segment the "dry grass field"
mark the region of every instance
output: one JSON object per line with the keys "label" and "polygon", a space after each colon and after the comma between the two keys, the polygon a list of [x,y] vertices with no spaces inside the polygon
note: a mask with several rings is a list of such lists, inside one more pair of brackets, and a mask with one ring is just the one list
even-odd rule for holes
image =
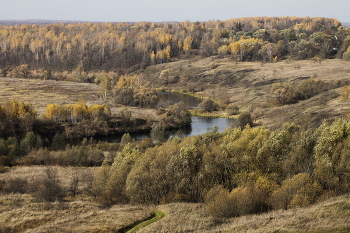
{"label": "dry grass field", "polygon": [[[122,205],[105,208],[96,202],[92,198],[82,194],[74,198],[72,197],[67,198],[61,202],[47,203],[38,203],[30,194],[2,194],[0,197],[0,232],[97,232],[116,232],[120,229],[150,216],[153,207],[149,206],[140,206]],[[17,178],[27,179],[29,183],[33,180],[40,178],[44,174],[45,166],[32,166],[30,167],[17,167],[11,168],[5,173],[0,174],[0,180],[4,181]],[[78,175],[81,180],[94,173],[97,168],[54,167],[52,169],[57,172],[57,177],[60,181],[62,186],[67,189],[74,176]],[[81,184],[78,189],[84,189]]]}
{"label": "dry grass field", "polygon": [[[20,79],[5,77],[0,77],[0,99],[3,101],[14,99],[18,101],[22,101],[29,104],[32,104],[37,111],[39,116],[42,116],[45,112],[47,105],[52,104],[57,104],[61,105],[70,104],[74,104],[83,99],[88,106],[98,104],[107,104],[111,109],[112,113],[117,113],[121,108],[120,106],[116,106],[111,99],[106,103],[104,102],[99,93],[99,86],[93,83],[81,83],[65,81],[44,80],[34,79]],[[134,107],[128,107],[132,113],[132,117],[149,118],[157,118],[155,111],[151,109],[141,109]]]}
{"label": "dry grass field", "polygon": [[274,211],[258,215],[249,215],[241,217],[228,219],[224,222],[216,222],[205,214],[205,205],[199,204],[177,203],[159,206],[158,209],[166,213],[166,217],[144,229],[139,231],[143,233],[160,232],[226,232],[266,233],[271,232],[350,232],[350,195],[344,196],[333,198],[306,208],[299,208],[283,211]]}
{"label": "dry grass field", "polygon": [[269,103],[271,85],[274,83],[281,83],[286,82],[295,87],[304,80],[312,78],[326,82],[330,85],[342,83],[349,85],[350,81],[350,63],[346,61],[337,59],[329,60],[325,60],[320,63],[312,60],[294,61],[289,60],[273,63],[243,62],[235,62],[227,58],[220,58],[210,57],[210,58],[188,61],[183,60],[149,67],[141,72],[143,76],[148,77],[151,83],[156,83],[161,71],[168,69],[171,75],[181,77],[178,83],[166,86],[166,88],[182,91],[191,89],[195,90],[197,95],[202,96],[213,96],[225,93],[231,102],[237,104],[241,111],[248,110],[254,113],[256,123],[274,129],[278,128],[286,121],[302,124],[308,123],[315,127],[320,124],[324,118],[330,120],[341,117],[350,112],[350,106],[349,102],[341,102],[338,94],[342,91],[338,88],[323,92],[309,99],[298,102],[300,103],[281,106],[274,106]]}
{"label": "dry grass field", "polygon": [[144,206],[133,206],[129,205],[117,206],[113,206],[107,209],[101,207],[93,202],[81,200],[73,201],[68,201],[57,203],[37,203],[33,202],[31,196],[23,194],[14,194],[8,195],[0,196],[0,232],[78,232],[118,232],[118,230],[144,218],[148,217],[151,213],[150,207]]}
{"label": "dry grass field", "polygon": [[[0,173],[0,180],[4,180],[4,181],[17,178],[26,179],[30,180],[38,178],[44,174],[45,166],[18,166],[16,167],[8,168],[9,171],[5,173]],[[83,176],[93,175],[98,168],[99,167],[68,167],[54,166],[53,169],[56,173],[59,180],[64,188],[68,188],[69,185],[74,176],[78,175]]]}
{"label": "dry grass field", "polygon": [[47,105],[50,104],[66,104],[75,103],[83,98],[88,105],[97,104],[101,103],[98,94],[98,86],[95,84],[68,82],[60,82],[52,80],[26,79],[19,79],[4,77],[0,79],[0,96],[2,100],[10,99],[14,99],[32,104],[37,110],[39,114],[43,114]]}
{"label": "dry grass field", "polygon": [[[114,232],[150,216],[152,210],[156,209],[165,213],[165,217],[137,232],[257,232],[348,232],[350,228],[350,194],[328,199],[306,208],[274,211],[258,215],[251,215],[228,219],[222,222],[215,221],[206,214],[205,204],[185,203],[174,203],[156,206],[149,206],[115,205],[109,208],[104,208],[93,199],[86,196],[82,196],[66,198],[63,202],[45,203],[38,203],[30,194],[0,194],[0,232]],[[0,181],[14,178],[21,178],[34,179],[44,172],[45,166],[34,166],[32,167],[18,167],[10,168],[6,173],[0,174]],[[88,168],[92,173],[96,168],[54,167],[63,186],[68,186],[72,176],[78,171],[85,172]]]}
{"label": "dry grass field", "polygon": [[[320,63],[311,60],[297,61],[285,61],[273,63],[243,62],[235,62],[227,58],[218,58],[212,57],[192,61],[184,60],[152,66],[135,73],[142,75],[145,85],[152,87],[162,87],[178,91],[195,90],[195,95],[216,97],[224,92],[230,102],[237,104],[241,111],[250,110],[254,115],[256,123],[274,129],[278,128],[286,121],[302,124],[308,123],[316,127],[324,119],[331,120],[338,117],[342,117],[350,112],[350,103],[340,101],[339,94],[341,90],[338,88],[323,92],[312,98],[293,104],[282,106],[274,106],[269,103],[271,84],[287,82],[296,87],[302,81],[311,77],[331,84],[339,83],[350,84],[350,66],[349,62],[337,59],[325,60]],[[63,81],[7,78],[3,77],[0,80],[0,96],[1,100],[14,99],[30,103],[37,109],[39,115],[44,114],[47,104],[71,104],[83,99],[89,106],[95,104],[102,104],[104,100],[100,98],[98,85],[91,83],[82,83]],[[133,117],[157,119],[155,110],[128,107],[132,112]],[[160,71],[169,69],[171,75],[180,77],[179,82],[165,86],[159,81]],[[117,113],[120,108],[110,99],[107,103],[111,108],[113,113]],[[213,115],[225,115],[225,112],[218,112]]]}
{"label": "dry grass field", "polygon": [[26,194],[9,194],[0,196],[0,232],[116,232],[120,229],[148,217],[153,207],[167,214],[164,218],[140,230],[139,233],[162,232],[262,232],[348,232],[350,228],[350,195],[330,199],[307,208],[300,208],[283,211],[275,211],[259,215],[251,215],[229,219],[223,222],[217,222],[205,215],[205,208],[204,204],[178,203],[156,206],[145,206],[115,205],[106,209],[91,201],[85,200],[74,200],[57,203],[37,203],[33,201],[31,196]]}

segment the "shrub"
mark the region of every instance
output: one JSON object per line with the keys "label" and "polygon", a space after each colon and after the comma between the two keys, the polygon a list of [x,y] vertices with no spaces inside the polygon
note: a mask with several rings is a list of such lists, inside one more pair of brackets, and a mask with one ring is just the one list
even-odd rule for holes
{"label": "shrub", "polygon": [[15,179],[10,179],[6,181],[4,187],[3,186],[3,191],[6,193],[25,193],[27,190],[28,182],[26,179],[22,178],[13,178]]}
{"label": "shrub", "polygon": [[210,112],[217,110],[219,106],[216,102],[210,99],[205,99],[197,106],[204,109],[205,111]]}
{"label": "shrub", "polygon": [[239,187],[234,189],[230,192],[221,186],[217,186],[209,190],[205,198],[205,202],[207,206],[207,213],[213,217],[217,219],[223,218],[227,218],[244,215],[256,213],[260,213],[264,211],[268,210],[267,198],[268,196],[268,189],[260,187],[256,185],[251,185],[247,187]]}
{"label": "shrub", "polygon": [[179,127],[192,124],[191,123],[191,116],[189,112],[182,101],[180,102],[169,106],[164,112],[163,116],[162,121],[166,126],[170,128],[173,127]]}
{"label": "shrub", "polygon": [[253,122],[252,117],[250,113],[251,112],[243,112],[240,114],[239,115],[237,119],[239,128],[240,127],[243,128],[248,125],[251,126],[253,125]]}
{"label": "shrub", "polygon": [[236,104],[232,103],[228,105],[226,109],[226,112],[230,115],[235,115],[239,113],[239,108]]}
{"label": "shrub", "polygon": [[124,107],[118,112],[118,116],[124,124],[129,123],[131,119],[131,112],[128,108]]}
{"label": "shrub", "polygon": [[28,64],[23,64],[25,65],[21,65],[12,69],[10,73],[7,74],[7,76],[15,78],[27,78],[31,75],[30,68]]}
{"label": "shrub", "polygon": [[83,193],[88,195],[92,195],[92,190],[94,178],[94,174],[92,170],[84,170],[79,174],[80,176],[80,181],[79,179],[81,189]]}
{"label": "shrub", "polygon": [[134,96],[133,98],[134,93],[134,89],[130,88],[123,88],[118,90],[117,90],[115,94],[114,95],[114,100],[116,104],[120,104],[128,106],[130,106],[134,105]]}
{"label": "shrub", "polygon": [[38,201],[45,202],[61,201],[64,196],[64,192],[63,189],[60,184],[60,181],[57,176],[57,171],[53,168],[49,166],[45,168],[45,170],[44,174],[38,179],[33,182],[32,186],[33,192],[34,190],[33,195]]}
{"label": "shrub", "polygon": [[239,187],[237,188],[232,190],[229,197],[231,200],[233,210],[232,215],[231,217],[244,215],[262,212],[261,210],[264,208],[260,207],[264,204],[264,199],[261,199],[261,194],[260,190],[256,189],[253,187],[249,187],[241,188],[243,187]]}
{"label": "shrub", "polygon": [[62,133],[56,133],[53,139],[52,144],[51,146],[53,150],[62,150],[64,149],[66,145],[65,140],[66,138],[64,134]]}
{"label": "shrub", "polygon": [[9,157],[8,156],[0,155],[0,166],[9,166],[11,163],[11,161]]}
{"label": "shrub", "polygon": [[350,88],[349,86],[345,86],[341,88],[341,96],[340,96],[342,101],[346,102],[350,100]]}
{"label": "shrub", "polygon": [[300,173],[289,179],[285,180],[280,188],[273,192],[271,196],[270,201],[271,206],[275,209],[284,209],[298,207],[303,207],[314,203],[321,194],[322,190],[320,186],[317,182],[312,180],[309,174],[305,173]]}
{"label": "shrub", "polygon": [[208,131],[202,135],[202,139],[205,143],[205,144],[209,145],[220,137],[220,134],[218,132],[218,126],[215,125],[210,131]]}
{"label": "shrub", "polygon": [[282,105],[295,103],[298,101],[297,97],[297,93],[294,87],[289,83],[274,83],[271,88],[270,93],[271,96],[276,104]]}
{"label": "shrub", "polygon": [[301,82],[297,87],[297,92],[299,92],[299,99],[307,99],[312,97],[326,90],[327,90],[327,85],[326,83],[319,80],[317,80],[317,81],[312,78],[311,78]]}
{"label": "shrub", "polygon": [[159,98],[156,91],[151,89],[147,89],[143,88],[145,89],[140,89],[136,90],[133,97],[135,106],[143,108],[154,108],[158,105],[159,101]]}
{"label": "shrub", "polygon": [[166,140],[168,136],[166,131],[166,127],[162,124],[153,123],[151,131],[150,133],[151,137],[154,141],[158,141],[161,142],[166,141]]}
{"label": "shrub", "polygon": [[135,139],[133,139],[129,133],[127,133],[123,134],[123,135],[120,142],[119,150],[121,151],[126,144],[131,143],[135,141]]}
{"label": "shrub", "polygon": [[18,162],[21,165],[52,165],[53,161],[53,159],[52,152],[51,152],[46,148],[42,148],[38,150],[37,151],[33,150],[28,153],[29,154],[21,158]]}
{"label": "shrub", "polygon": [[350,45],[347,49],[347,51],[343,53],[343,58],[348,61],[350,61]]}
{"label": "shrub", "polygon": [[205,198],[206,209],[207,213],[216,219],[219,220],[223,218],[228,218],[234,216],[234,212],[233,207],[232,205],[229,191],[224,188],[221,186],[217,186],[211,189],[210,189]]}
{"label": "shrub", "polygon": [[76,170],[70,181],[70,183],[68,189],[69,193],[73,196],[77,196],[79,191],[79,184],[81,180],[81,177],[77,170]]}

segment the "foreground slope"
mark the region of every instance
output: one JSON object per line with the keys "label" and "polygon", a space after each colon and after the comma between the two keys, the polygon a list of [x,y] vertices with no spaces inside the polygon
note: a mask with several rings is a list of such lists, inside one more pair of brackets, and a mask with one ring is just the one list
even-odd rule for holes
{"label": "foreground slope", "polygon": [[307,208],[299,208],[287,210],[274,211],[259,215],[251,215],[235,218],[228,219],[223,223],[217,223],[205,215],[205,206],[200,204],[178,203],[158,206],[158,209],[166,213],[166,217],[139,232],[255,232],[309,232],[348,232],[350,229],[350,194],[338,197],[332,198],[314,205]]}
{"label": "foreground slope", "polygon": [[[282,211],[274,211],[258,215],[251,215],[228,219],[224,222],[217,222],[205,214],[205,205],[189,203],[174,203],[155,207],[165,213],[165,217],[138,231],[143,233],[154,232],[348,232],[350,228],[350,195],[344,195],[339,197],[335,197],[306,208],[299,208]],[[49,204],[33,202],[29,195],[10,194],[0,196],[1,207],[0,212],[0,232],[118,232],[118,230],[148,218],[153,207],[147,206],[116,205],[106,209],[91,201],[69,201]]]}

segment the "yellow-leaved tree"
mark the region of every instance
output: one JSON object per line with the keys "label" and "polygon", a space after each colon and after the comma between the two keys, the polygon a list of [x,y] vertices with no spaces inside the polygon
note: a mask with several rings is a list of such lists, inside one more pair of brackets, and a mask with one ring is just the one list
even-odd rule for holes
{"label": "yellow-leaved tree", "polygon": [[256,50],[258,51],[263,44],[262,40],[260,39],[252,38],[248,39],[244,39],[243,36],[240,40],[235,42],[231,43],[229,47],[230,47],[231,53],[235,55],[239,54],[240,56],[240,61],[244,61],[243,60],[246,55],[254,50]]}
{"label": "yellow-leaved tree", "polygon": [[184,41],[183,46],[183,50],[186,51],[190,50],[192,48],[193,38],[192,36],[187,36]]}
{"label": "yellow-leaved tree", "polygon": [[111,93],[112,89],[112,79],[109,74],[105,73],[104,75],[100,77],[95,79],[95,82],[98,83],[99,83],[99,90],[102,97],[103,97],[104,101],[106,101],[109,94]]}

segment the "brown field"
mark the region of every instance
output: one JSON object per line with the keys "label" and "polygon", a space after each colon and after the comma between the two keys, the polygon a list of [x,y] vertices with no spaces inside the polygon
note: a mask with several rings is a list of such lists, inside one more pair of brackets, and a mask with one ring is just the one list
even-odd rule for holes
{"label": "brown field", "polygon": [[172,75],[181,77],[178,83],[166,86],[165,88],[182,91],[192,89],[196,91],[195,94],[201,96],[210,96],[214,97],[222,92],[227,93],[229,100],[237,105],[241,111],[247,110],[251,111],[254,115],[256,123],[274,129],[279,128],[285,121],[294,122],[298,124],[309,124],[314,127],[319,125],[325,119],[330,120],[341,117],[350,112],[350,106],[349,102],[341,102],[339,96],[340,88],[335,89],[323,92],[307,100],[301,101],[296,104],[281,106],[273,106],[268,102],[270,89],[273,83],[281,83],[286,82],[295,87],[302,81],[311,77],[331,84],[340,82],[349,85],[350,81],[350,63],[346,61],[337,59],[325,60],[319,63],[312,60],[294,61],[289,60],[273,63],[243,62],[235,62],[228,58],[219,58],[212,57],[208,58],[189,61],[184,60],[152,66],[142,71],[141,74],[149,79],[151,83],[156,83],[160,73],[162,70],[169,69]]}
{"label": "brown field", "polygon": [[[44,80],[36,79],[20,79],[4,77],[0,77],[0,99],[3,101],[14,99],[18,101],[22,101],[29,104],[32,104],[37,111],[39,116],[42,116],[45,112],[47,105],[52,104],[57,104],[61,105],[70,104],[74,104],[83,99],[88,106],[98,104],[106,104],[111,107],[112,114],[118,112],[122,107],[114,105],[112,99],[105,103],[100,96],[98,84],[90,83],[81,83],[65,81]],[[132,117],[149,118],[157,118],[155,111],[151,109],[141,109],[134,107],[128,107],[132,113]]]}
{"label": "brown field", "polygon": [[[155,206],[149,206],[115,205],[109,208],[104,208],[93,199],[85,196],[79,196],[75,198],[66,198],[63,202],[45,203],[37,203],[30,194],[0,194],[0,232],[116,232],[120,229],[148,217],[151,211],[156,209],[167,214],[164,218],[140,230],[139,232],[347,232],[350,228],[350,194],[335,197],[306,208],[297,208],[284,211],[280,210],[258,215],[251,215],[228,219],[219,222],[206,215],[205,205],[193,203],[177,203]],[[10,168],[6,173],[0,174],[0,180],[5,180],[13,178],[22,178],[33,179],[43,173],[45,166],[35,166],[31,167],[18,167]],[[95,168],[54,167],[63,186],[67,186],[73,175],[78,171],[89,170],[94,173]]]}
{"label": "brown field", "polygon": [[228,219],[221,223],[213,221],[211,218],[206,216],[205,211],[205,206],[201,204],[177,203],[159,206],[158,209],[166,213],[166,217],[160,220],[156,223],[140,231],[145,233],[156,232],[234,232],[260,233],[271,232],[349,232],[350,228],[350,195],[343,196],[330,199],[324,202],[319,203],[307,208],[299,208],[283,211],[274,211],[258,215],[249,215],[241,217]]}
{"label": "brown field", "polygon": [[[323,92],[318,95],[295,104],[280,106],[273,106],[268,102],[270,89],[272,84],[286,82],[296,86],[302,81],[310,77],[330,83],[341,82],[345,84],[350,84],[350,69],[349,62],[337,59],[325,60],[320,63],[311,60],[297,61],[285,61],[274,63],[242,62],[235,62],[227,58],[218,58],[212,57],[192,61],[184,60],[152,66],[135,73],[142,75],[144,84],[151,87],[159,87],[179,91],[195,90],[194,94],[200,96],[209,96],[213,97],[225,93],[230,102],[237,104],[241,111],[247,110],[253,113],[256,123],[273,129],[279,128],[286,121],[303,125],[308,124],[314,127],[319,125],[324,119],[331,120],[339,117],[343,117],[350,112],[350,102],[341,102],[339,96],[340,88]],[[0,96],[1,100],[14,99],[30,103],[37,109],[39,116],[44,114],[47,104],[68,104],[75,103],[80,100],[84,100],[88,106],[95,104],[104,104],[99,94],[98,85],[91,83],[81,83],[64,81],[25,79],[18,79],[3,77],[0,81]],[[133,117],[157,119],[157,113],[151,109],[141,109],[133,107],[128,107],[132,112]],[[180,77],[179,82],[165,86],[158,80],[160,72],[169,68],[171,75]],[[120,107],[113,104],[113,100],[109,99],[107,103],[111,108],[113,113],[117,113]],[[225,111],[213,114],[226,116]]]}
{"label": "brown field", "polygon": [[24,194],[0,195],[0,232],[97,232],[116,232],[120,229],[133,223],[149,216],[151,208],[146,206],[137,206],[125,205],[113,206],[107,209],[101,207],[94,202],[81,200],[73,201],[67,201],[59,203],[38,203],[32,202],[30,195]]}
{"label": "brown field", "polygon": [[[18,178],[31,180],[41,176],[45,173],[44,172],[45,166],[17,166],[19,167],[15,167],[9,168],[9,172],[4,173],[0,173],[0,180],[2,180],[6,181],[6,180]],[[62,185],[64,188],[68,188],[70,182],[75,175],[78,174],[84,175],[89,173],[94,174],[95,172],[98,168],[96,167],[65,167],[56,166],[52,167],[57,174],[58,179],[60,180]]]}
{"label": "brown field", "polygon": [[[104,208],[90,197],[85,195],[81,195],[75,198],[69,197],[62,202],[48,203],[38,203],[30,194],[4,194],[0,196],[0,232],[97,232],[115,232],[124,227],[134,223],[150,216],[153,207],[149,206],[141,206],[121,205]],[[16,178],[26,179],[30,182],[40,177],[44,172],[45,166],[32,166],[30,167],[18,167],[10,168],[8,172],[0,174],[0,180],[4,181]],[[62,186],[67,189],[73,177],[78,174],[81,180],[89,173],[94,174],[97,168],[53,167]],[[84,188],[80,186],[79,189]]]}

